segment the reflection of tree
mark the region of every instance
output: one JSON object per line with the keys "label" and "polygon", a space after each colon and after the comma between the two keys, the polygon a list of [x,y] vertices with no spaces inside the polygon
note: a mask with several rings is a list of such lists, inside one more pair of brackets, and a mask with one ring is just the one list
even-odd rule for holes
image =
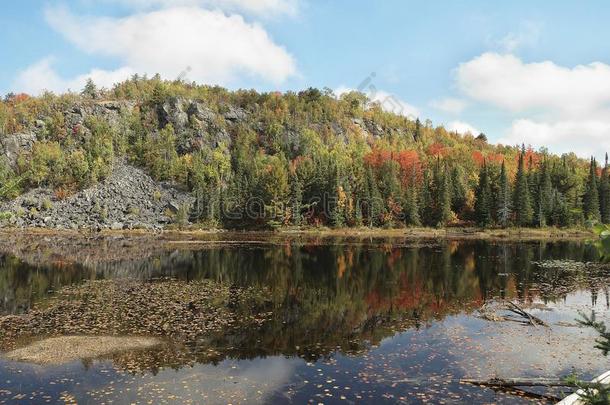
{"label": "reflection of tree", "polygon": [[[108,263],[86,263],[70,266],[49,265],[37,267],[26,265],[6,255],[0,263],[0,292],[5,312],[13,312],[18,308],[27,309],[33,300],[44,296],[49,288],[54,289],[88,278],[122,278],[147,279],[163,276],[170,276],[184,281],[210,279],[225,285],[250,286],[269,289],[272,317],[257,330],[239,328],[212,335],[205,342],[191,342],[179,350],[182,354],[178,363],[186,364],[190,361],[217,361],[225,356],[246,357],[277,354],[294,355],[313,358],[330,354],[338,348],[347,353],[358,352],[399,330],[412,327],[419,327],[427,322],[480,306],[483,301],[495,297],[530,299],[540,296],[546,300],[560,299],[576,288],[588,287],[596,290],[599,286],[584,274],[577,277],[559,277],[563,283],[558,293],[534,288],[549,277],[550,272],[531,263],[536,260],[558,258],[586,261],[592,254],[586,245],[578,243],[494,243],[479,241],[449,241],[419,245],[375,240],[371,242],[348,240],[310,240],[288,239],[282,243],[218,246],[197,250],[174,250],[131,261],[125,260]],[[157,354],[155,358],[180,357]]]}

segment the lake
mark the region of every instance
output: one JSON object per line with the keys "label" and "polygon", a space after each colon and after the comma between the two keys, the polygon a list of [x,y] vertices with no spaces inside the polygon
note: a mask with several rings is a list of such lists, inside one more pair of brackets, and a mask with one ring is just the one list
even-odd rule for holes
{"label": "lake", "polygon": [[[113,324],[111,318],[131,309],[128,302],[107,302],[110,314],[95,330],[97,334],[118,334],[151,329],[164,340],[162,347],[116,353],[99,358],[44,365],[0,359],[0,403],[290,403],[550,403],[563,395],[561,390],[533,388],[525,392],[496,390],[460,383],[461,378],[564,376],[574,372],[587,379],[608,370],[608,360],[593,348],[595,333],[575,323],[580,311],[610,322],[610,279],[606,268],[583,264],[597,260],[596,250],[583,241],[500,242],[471,240],[413,240],[398,238],[336,238],[242,234],[183,240],[157,240],[151,237],[123,237],[91,238],[47,236],[0,241],[0,317],[13,321],[34,312],[48,317],[53,308],[75,308],[73,293],[79,294],[78,308],[88,305],[86,289],[128,286],[133,291],[158,291],[166,286],[184,291],[201,282],[227,293],[209,305],[237,320],[224,328],[210,322],[210,333],[189,333],[196,316],[181,335],[173,333],[180,320],[158,319],[159,328],[143,323],[141,314]],[[514,321],[482,319],[481,307],[501,304],[505,300],[513,301],[549,324],[550,328]],[[54,333],[41,320],[35,330],[6,341],[5,351]],[[168,304],[140,303],[150,316],[165,314],[168,305],[200,305],[181,296]],[[95,313],[69,319],[72,329],[89,335]],[[231,301],[232,291],[248,291],[248,308]],[[256,306],[256,317],[246,312]]]}

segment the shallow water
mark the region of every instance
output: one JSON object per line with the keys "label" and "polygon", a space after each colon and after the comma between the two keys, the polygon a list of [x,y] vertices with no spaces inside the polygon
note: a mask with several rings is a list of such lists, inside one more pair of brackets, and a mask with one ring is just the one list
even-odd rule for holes
{"label": "shallow water", "polygon": [[[608,278],[593,277],[586,271],[568,272],[535,264],[547,260],[595,261],[595,251],[583,242],[498,243],[479,241],[436,241],[416,242],[397,239],[272,239],[243,237],[239,241],[172,245],[150,250],[136,259],[102,260],[83,257],[75,262],[51,250],[37,255],[22,252],[0,256],[0,314],[20,314],[43,302],[64,286],[95,279],[130,278],[144,282],[164,276],[187,281],[210,279],[230,285],[269,288],[273,316],[259,328],[190,347],[191,356],[156,359],[154,352],[134,353],[129,361],[136,362],[147,355],[146,367],[130,368],[125,358],[90,360],[59,366],[38,366],[0,360],[0,403],[54,403],[74,400],[80,403],[337,403],[508,403],[551,402],[550,396],[560,397],[562,392],[534,389],[529,392],[547,397],[523,396],[458,383],[461,377],[478,378],[528,376],[563,376],[575,371],[588,378],[607,370],[610,362],[593,349],[594,333],[574,325],[578,313],[595,311],[600,319],[610,320]],[[476,308],[501,297],[534,307],[530,312],[551,324],[551,328],[526,326],[512,322],[490,322],[476,317]],[[215,349],[216,356],[206,357],[197,355]]]}

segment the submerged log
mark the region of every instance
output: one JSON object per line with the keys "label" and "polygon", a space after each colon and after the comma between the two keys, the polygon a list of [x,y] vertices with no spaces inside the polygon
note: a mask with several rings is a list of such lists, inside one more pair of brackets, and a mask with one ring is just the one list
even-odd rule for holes
{"label": "submerged log", "polygon": [[527,312],[522,308],[516,304],[510,301],[506,301],[509,306],[508,310],[524,318],[528,319],[530,323],[534,326],[541,325],[546,327],[550,326],[539,318]]}
{"label": "submerged log", "polygon": [[573,382],[566,381],[565,379],[549,378],[492,378],[487,380],[471,379],[461,379],[459,383],[478,385],[490,387],[534,387],[538,386],[547,387],[577,387]]}

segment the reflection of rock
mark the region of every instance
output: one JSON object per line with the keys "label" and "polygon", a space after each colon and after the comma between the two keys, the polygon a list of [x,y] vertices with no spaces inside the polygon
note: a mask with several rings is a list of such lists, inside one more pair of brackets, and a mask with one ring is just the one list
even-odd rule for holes
{"label": "reflection of rock", "polygon": [[35,342],[25,347],[13,350],[4,356],[10,360],[45,365],[57,365],[66,363],[81,359],[89,359],[124,351],[129,351],[147,349],[155,346],[161,343],[157,338],[136,337],[93,336],[64,336],[51,338]]}

